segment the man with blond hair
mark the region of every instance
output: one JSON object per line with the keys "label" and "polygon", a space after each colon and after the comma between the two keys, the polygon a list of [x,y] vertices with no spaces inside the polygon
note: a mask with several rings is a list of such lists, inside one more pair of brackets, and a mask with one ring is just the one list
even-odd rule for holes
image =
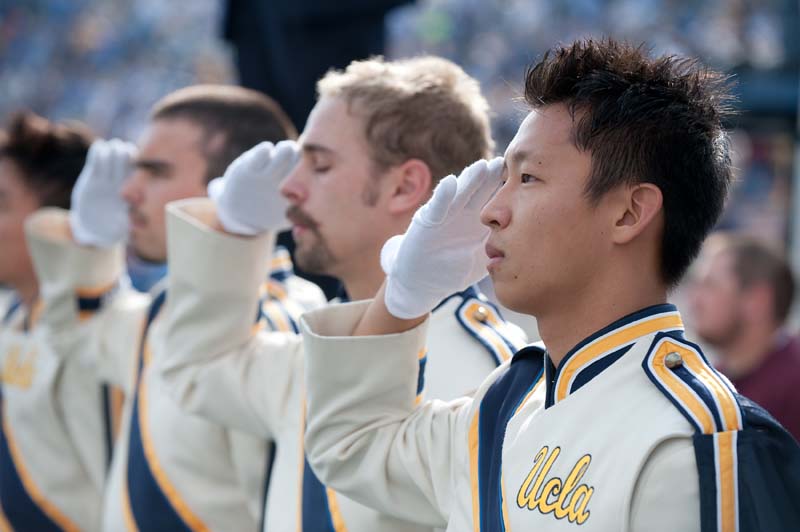
{"label": "man with blond hair", "polygon": [[[417,531],[431,528],[366,508],[320,484],[304,458],[305,401],[303,344],[295,336],[251,333],[250,320],[258,300],[258,279],[263,276],[268,245],[286,214],[291,222],[298,264],[307,271],[340,277],[346,290],[341,299],[360,300],[373,297],[384,278],[379,252],[387,239],[404,231],[417,208],[426,201],[439,178],[458,171],[474,160],[491,155],[488,108],[476,82],[450,61],[432,57],[390,62],[379,59],[351,63],[346,70],[329,72],[318,84],[319,98],[299,142],[251,150],[228,169],[213,200],[193,200],[169,205],[170,292],[173,304],[167,313],[162,371],[177,401],[186,408],[218,422],[277,441],[277,453],[268,496],[266,531]],[[426,295],[437,307],[424,348],[417,353],[414,395],[447,399],[471,392],[482,379],[525,341],[521,331],[503,321],[497,312],[472,286],[455,293],[432,287]],[[497,160],[489,165],[496,172]]]}

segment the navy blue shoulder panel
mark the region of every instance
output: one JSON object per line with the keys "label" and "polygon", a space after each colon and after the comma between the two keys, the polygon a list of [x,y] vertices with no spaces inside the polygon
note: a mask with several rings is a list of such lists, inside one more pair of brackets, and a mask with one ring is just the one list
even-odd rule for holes
{"label": "navy blue shoulder panel", "polygon": [[737,394],[737,399],[743,412],[744,428],[738,433],[737,452],[739,515],[739,532],[800,530],[800,447],[788,431],[784,428],[763,408],[749,399]]}

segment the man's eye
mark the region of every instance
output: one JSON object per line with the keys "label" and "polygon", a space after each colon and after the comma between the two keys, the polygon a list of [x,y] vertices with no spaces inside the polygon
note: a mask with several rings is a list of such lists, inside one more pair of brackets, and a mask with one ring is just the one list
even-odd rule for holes
{"label": "man's eye", "polygon": [[523,173],[522,175],[521,173],[521,183],[528,183],[532,182],[537,179],[536,178],[536,177],[529,174],[527,174]]}

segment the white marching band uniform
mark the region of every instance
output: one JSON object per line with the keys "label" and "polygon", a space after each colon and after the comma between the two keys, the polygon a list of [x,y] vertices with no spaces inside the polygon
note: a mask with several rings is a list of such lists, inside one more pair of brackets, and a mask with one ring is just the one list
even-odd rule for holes
{"label": "white marching band uniform", "polygon": [[[56,282],[75,288],[58,296],[41,287],[41,300],[28,310],[17,300],[13,300],[3,308],[0,329],[0,366],[2,423],[0,433],[0,531],[99,531],[102,501],[112,449],[112,389],[100,382],[84,368],[78,352],[83,348],[76,330],[82,322],[101,309],[115,289],[121,253],[103,253],[90,250],[82,255],[67,253],[61,256],[62,265],[70,266]],[[39,276],[54,267],[52,263],[36,264]],[[42,250],[37,242],[29,242],[32,255]],[[29,234],[35,226],[29,222],[25,229]],[[59,327],[66,322],[70,323],[70,329]],[[101,267],[88,268],[91,263]]]}
{"label": "white marching band uniform", "polygon": [[365,504],[401,518],[413,519],[453,531],[687,531],[720,532],[797,529],[800,519],[796,504],[800,483],[797,444],[763,409],[736,394],[731,384],[708,364],[697,347],[684,339],[681,318],[673,305],[657,305],[623,318],[576,345],[556,371],[541,344],[526,347],[487,378],[473,398],[418,403],[414,393],[415,353],[424,346],[428,322],[399,335],[348,337],[368,305],[362,302],[316,310],[305,315],[302,321],[307,360],[308,418],[306,445],[310,463],[323,481]]}
{"label": "white marching band uniform", "polygon": [[[224,428],[182,411],[171,399],[166,384],[154,368],[158,361],[152,358],[164,334],[162,315],[171,298],[166,297],[163,280],[146,295],[123,287],[94,314],[79,325],[73,301],[83,283],[81,276],[98,277],[113,284],[124,276],[121,246],[104,249],[79,246],[69,237],[68,212],[58,209],[46,209],[31,217],[28,236],[33,259],[39,271],[42,297],[47,311],[57,318],[57,332],[73,332],[74,340],[60,346],[62,358],[82,360],[84,380],[111,382],[125,391],[121,426],[106,487],[101,529],[106,532],[180,530],[215,530],[258,531],[272,449],[268,441]],[[262,305],[254,306],[247,327],[270,327],[292,333],[301,312],[324,304],[325,298],[317,287],[292,275],[287,256],[279,256],[277,270],[269,281],[261,280],[262,290],[266,295]],[[63,418],[77,417],[88,423],[95,417],[92,411],[71,409],[64,403]],[[43,492],[74,491],[73,485],[43,486]],[[52,467],[44,478],[56,478]],[[58,419],[48,421],[58,426]]]}
{"label": "white marching band uniform", "polygon": [[[431,530],[414,519],[400,520],[367,508],[321,485],[304,459],[305,400],[303,343],[295,336],[253,331],[248,321],[258,301],[257,288],[271,237],[267,232],[252,238],[239,238],[210,229],[215,207],[208,199],[192,199],[173,203],[167,206],[170,308],[165,316],[164,353],[156,353],[163,378],[181,406],[226,426],[247,431],[276,442],[277,451],[267,501],[265,531],[359,532]],[[426,397],[450,398],[473,392],[486,376],[525,343],[524,332],[502,320],[494,308],[473,290],[448,298],[433,314],[430,330],[414,355],[414,382],[410,384],[416,402],[423,392]],[[372,382],[371,376],[362,383],[350,383],[355,387],[381,388],[382,382]]]}

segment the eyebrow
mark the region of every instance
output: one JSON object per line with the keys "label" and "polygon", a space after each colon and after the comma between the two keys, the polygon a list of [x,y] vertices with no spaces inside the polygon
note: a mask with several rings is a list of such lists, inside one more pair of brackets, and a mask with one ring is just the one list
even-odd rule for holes
{"label": "eyebrow", "polygon": [[164,174],[168,172],[171,165],[167,162],[155,160],[148,160],[136,160],[134,164],[136,168],[148,171],[155,174]]}
{"label": "eyebrow", "polygon": [[313,153],[334,154],[333,150],[327,147],[317,144],[313,144],[305,143],[301,146],[303,151],[309,153]]}
{"label": "eyebrow", "polygon": [[511,155],[505,159],[512,161],[510,162],[516,166],[518,166],[524,161],[532,158],[530,152],[523,150],[518,150],[520,151],[515,151],[510,154]]}

